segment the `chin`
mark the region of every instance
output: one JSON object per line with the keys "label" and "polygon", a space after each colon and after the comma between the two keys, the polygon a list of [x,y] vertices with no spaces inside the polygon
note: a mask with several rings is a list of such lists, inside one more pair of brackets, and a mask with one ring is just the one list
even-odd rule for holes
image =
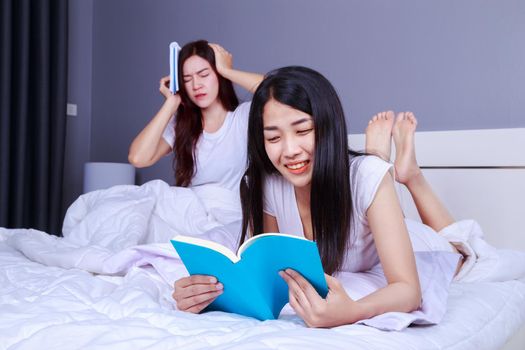
{"label": "chin", "polygon": [[299,188],[305,187],[311,184],[311,180],[312,178],[310,174],[306,174],[303,176],[289,176],[291,175],[284,176],[286,180],[290,182],[294,187]]}
{"label": "chin", "polygon": [[199,102],[201,103],[194,103],[201,109],[208,109],[206,108],[210,107],[211,103],[203,102]]}

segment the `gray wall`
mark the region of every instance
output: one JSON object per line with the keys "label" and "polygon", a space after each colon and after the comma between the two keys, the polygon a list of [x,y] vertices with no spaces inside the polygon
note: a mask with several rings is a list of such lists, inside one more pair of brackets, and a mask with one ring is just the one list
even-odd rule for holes
{"label": "gray wall", "polygon": [[83,165],[90,160],[91,127],[92,113],[92,77],[93,69],[92,65],[93,17],[93,0],[69,0],[69,16],[68,39],[69,50],[68,61],[68,101],[77,105],[77,116],[67,117],[66,126],[66,143],[63,188],[63,212],[81,194],[83,178]]}
{"label": "gray wall", "polygon": [[[350,132],[361,132],[372,114],[383,109],[413,110],[419,118],[419,131],[525,127],[525,14],[525,2],[520,0],[448,0],[432,1],[410,0],[353,1],[247,0],[155,0],[94,0],[92,18],[92,110],[89,158],[93,161],[126,162],[129,143],[160,107],[162,99],[158,91],[158,79],[168,72],[168,42],[175,40],[182,44],[190,40],[204,38],[221,44],[234,54],[234,65],[241,69],[264,72],[277,67],[294,64],[309,66],[320,71],[330,79],[338,91],[345,108]],[[139,171],[139,183],[159,177],[172,183],[171,161],[168,157],[155,166]],[[249,93],[239,90],[241,99],[250,99]]]}

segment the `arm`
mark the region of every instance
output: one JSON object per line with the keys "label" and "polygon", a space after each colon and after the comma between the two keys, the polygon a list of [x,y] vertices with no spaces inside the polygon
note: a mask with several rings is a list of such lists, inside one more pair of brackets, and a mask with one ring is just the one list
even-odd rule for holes
{"label": "arm", "polygon": [[179,106],[181,100],[179,94],[171,94],[167,86],[169,83],[169,77],[163,77],[160,82],[160,92],[165,96],[166,100],[160,109],[154,117],[140,133],[135,137],[129,149],[128,160],[132,165],[139,168],[153,165],[162,157],[170,153],[172,145],[169,145],[162,137],[163,132],[167,125],[171,117],[175,113]]}
{"label": "arm", "polygon": [[421,293],[414,255],[406,226],[404,222],[403,215],[395,190],[391,176],[386,175],[380,185],[375,198],[367,212],[367,216],[374,239],[376,247],[388,285],[381,289],[361,299],[357,302],[366,311],[361,319],[392,311],[405,312],[410,312],[420,307]]}
{"label": "arm", "polygon": [[280,231],[279,230],[276,218],[266,213],[263,213],[263,232],[266,233],[277,233]]}
{"label": "arm", "polygon": [[387,174],[380,185],[374,200],[368,209],[367,215],[378,253],[388,284],[387,286],[357,301],[352,300],[346,293],[339,281],[332,276],[326,275],[329,292],[326,299],[321,298],[310,284],[299,274],[292,270],[287,270],[280,273],[289,286],[290,304],[310,327],[330,327],[354,323],[359,320],[368,318],[391,311],[404,312],[411,312],[420,305],[421,294],[414,256],[402,213],[393,184],[392,178]]}
{"label": "arm", "polygon": [[212,48],[214,50],[217,70],[220,75],[236,84],[253,93],[254,93],[259,84],[263,80],[264,76],[259,74],[233,69],[233,56],[218,44],[209,44]]}

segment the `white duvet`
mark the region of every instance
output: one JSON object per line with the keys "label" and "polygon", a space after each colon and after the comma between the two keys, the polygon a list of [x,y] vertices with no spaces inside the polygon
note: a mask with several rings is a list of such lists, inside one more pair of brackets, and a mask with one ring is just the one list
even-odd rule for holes
{"label": "white duvet", "polygon": [[[328,329],[308,329],[289,307],[284,309],[279,320],[262,322],[237,315],[218,312],[195,315],[177,311],[171,296],[173,280],[187,273],[172,247],[166,242],[175,234],[204,234],[211,229],[233,223],[240,216],[234,195],[218,188],[209,187],[193,190],[170,187],[161,181],[154,181],[142,186],[120,186],[82,196],[69,209],[64,225],[64,238],[58,238],[33,230],[0,230],[0,349],[64,348],[160,349],[187,348],[264,348],[315,349],[329,347],[351,349],[423,349],[490,349],[499,347],[525,320],[525,283],[521,281],[462,283],[452,283],[446,313],[439,325],[410,327],[401,332],[387,332],[363,325],[352,325]],[[361,287],[347,289],[354,297],[372,290],[380,281],[377,271],[366,274],[351,274],[341,277]],[[392,329],[429,316],[413,314],[393,315],[383,317],[379,325],[393,325]],[[235,246],[235,236],[211,237],[229,246]],[[520,262],[521,256],[509,252],[507,261]],[[434,267],[436,256],[425,256],[418,260],[429,260]]]}

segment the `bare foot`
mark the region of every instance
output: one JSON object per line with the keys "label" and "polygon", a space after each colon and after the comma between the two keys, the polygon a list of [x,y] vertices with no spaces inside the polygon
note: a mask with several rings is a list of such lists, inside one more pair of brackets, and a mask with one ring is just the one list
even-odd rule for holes
{"label": "bare foot", "polygon": [[394,111],[385,111],[377,114],[370,120],[365,132],[366,133],[365,150],[367,153],[377,155],[386,161],[390,161],[391,147],[391,139],[394,117]]}
{"label": "bare foot", "polygon": [[396,158],[394,164],[396,179],[399,182],[406,185],[413,179],[421,175],[421,171],[417,162],[415,152],[414,136],[417,124],[417,120],[412,112],[400,112],[397,116],[393,126],[392,133],[396,150]]}

